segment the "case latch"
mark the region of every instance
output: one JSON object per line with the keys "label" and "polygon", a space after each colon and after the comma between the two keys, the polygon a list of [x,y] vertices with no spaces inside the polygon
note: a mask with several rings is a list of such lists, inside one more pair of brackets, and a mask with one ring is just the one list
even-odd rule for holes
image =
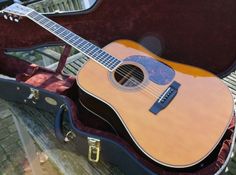
{"label": "case latch", "polygon": [[[36,104],[36,102],[39,98],[40,95],[39,90],[38,90],[34,88],[30,88],[30,92],[29,96],[25,99],[24,100],[25,104],[28,100],[32,100],[30,101],[34,104]],[[20,90],[19,86],[18,88],[17,86],[17,90]]]}
{"label": "case latch", "polygon": [[28,95],[28,99],[33,100],[31,99],[38,100],[39,98],[39,90],[32,88],[30,88],[30,92],[31,92],[29,96]]}
{"label": "case latch", "polygon": [[100,152],[101,148],[100,141],[99,139],[95,139],[95,138],[88,137],[88,144],[89,148],[88,157],[89,161],[94,162],[98,162],[100,158]]}

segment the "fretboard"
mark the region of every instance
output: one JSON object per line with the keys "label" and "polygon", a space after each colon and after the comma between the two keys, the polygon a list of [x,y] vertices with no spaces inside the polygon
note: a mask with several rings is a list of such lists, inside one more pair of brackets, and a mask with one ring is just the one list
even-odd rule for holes
{"label": "fretboard", "polygon": [[86,40],[74,33],[64,27],[44,16],[35,11],[31,11],[27,16],[36,23],[38,24],[67,43],[98,63],[105,67],[106,68],[110,71],[113,71],[117,66],[121,64],[122,61],[112,56],[108,53],[90,42]]}

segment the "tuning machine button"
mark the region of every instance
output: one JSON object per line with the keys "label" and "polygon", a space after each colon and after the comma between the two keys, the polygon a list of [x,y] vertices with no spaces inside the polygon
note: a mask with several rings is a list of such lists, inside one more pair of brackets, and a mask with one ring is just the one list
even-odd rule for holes
{"label": "tuning machine button", "polygon": [[12,22],[14,20],[12,16],[9,16],[9,18]]}
{"label": "tuning machine button", "polygon": [[4,19],[8,20],[8,15],[6,14],[4,14]]}
{"label": "tuning machine button", "polygon": [[15,17],[17,18],[14,18],[14,20],[17,24],[19,22],[19,18]]}

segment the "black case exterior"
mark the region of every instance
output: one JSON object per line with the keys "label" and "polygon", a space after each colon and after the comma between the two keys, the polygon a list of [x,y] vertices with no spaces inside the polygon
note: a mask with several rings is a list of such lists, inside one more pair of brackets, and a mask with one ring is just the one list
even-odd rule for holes
{"label": "black case exterior", "polygon": [[[157,174],[142,164],[133,153],[128,152],[128,150],[122,145],[109,138],[103,137],[85,132],[76,126],[73,120],[74,118],[79,116],[79,113],[75,114],[71,106],[71,99],[65,96],[50,92],[46,90],[40,88],[36,88],[32,86],[25,83],[19,82],[12,80],[4,79],[0,78],[0,98],[14,102],[21,103],[46,111],[50,110],[56,117],[55,122],[55,127],[56,135],[63,143],[63,135],[62,137],[56,132],[62,132],[60,126],[59,126],[61,118],[65,112],[71,128],[76,135],[73,141],[78,145],[78,151],[85,156],[88,156],[89,147],[88,142],[88,138],[94,138],[100,140],[101,146],[100,158],[105,161],[109,162],[118,166],[125,174],[146,175],[150,175]],[[230,151],[225,162],[221,168],[217,171],[216,175],[223,173],[230,159],[233,150],[234,142],[231,145]],[[33,99],[28,99],[33,90],[38,90],[39,95],[37,100]],[[44,99],[52,99],[57,102],[51,105]],[[233,141],[236,135],[234,130]],[[78,116],[72,116],[74,115],[78,115]]]}

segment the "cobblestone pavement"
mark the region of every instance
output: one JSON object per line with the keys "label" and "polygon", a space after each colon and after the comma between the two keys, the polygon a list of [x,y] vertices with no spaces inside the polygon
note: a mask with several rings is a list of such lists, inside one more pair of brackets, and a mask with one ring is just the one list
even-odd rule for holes
{"label": "cobblestone pavement", "polygon": [[23,167],[22,165],[25,159],[25,155],[17,132],[16,127],[13,120],[12,114],[11,112],[3,102],[4,101],[0,101],[0,174],[3,175],[16,175],[23,174]]}
{"label": "cobblestone pavement", "polygon": [[[77,145],[72,144],[62,144],[55,138],[53,126],[54,120],[53,116],[49,113],[37,110],[35,108],[31,108],[21,104],[9,103],[1,99],[0,100],[0,149],[0,175],[19,175],[23,174],[28,175],[28,173],[25,174],[23,170],[23,163],[25,160],[25,155],[14,123],[13,116],[21,119],[25,126],[25,127],[33,137],[35,142],[49,157],[51,161],[55,165],[56,165],[60,172],[67,175],[76,175],[80,174],[87,175],[108,175],[112,174],[116,175],[120,175],[124,174],[116,167],[101,161],[97,164],[90,164],[87,160],[87,158],[76,153],[74,153],[78,150]],[[43,167],[43,172],[47,172],[43,175],[54,175],[53,173],[49,173],[48,171],[52,172],[52,168],[47,166],[48,167]]]}
{"label": "cobblestone pavement", "polygon": [[[32,172],[26,158],[26,155],[24,151],[23,146],[20,139],[13,117],[17,117],[16,116],[11,109],[6,101],[0,99],[0,175],[32,175]],[[49,162],[51,161],[45,161],[41,167],[40,165],[40,170],[42,170],[43,175],[52,175],[60,174],[56,168]],[[34,151],[40,152],[39,147],[35,146],[36,150]],[[27,171],[24,170],[24,168],[27,168]]]}

